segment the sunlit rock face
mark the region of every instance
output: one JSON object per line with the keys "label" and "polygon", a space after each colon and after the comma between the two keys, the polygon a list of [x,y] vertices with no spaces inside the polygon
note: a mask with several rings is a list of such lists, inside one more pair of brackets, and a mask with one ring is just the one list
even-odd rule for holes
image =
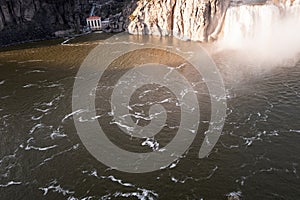
{"label": "sunlit rock face", "polygon": [[[237,38],[244,39],[257,34],[274,34],[274,30],[269,29],[270,24],[285,16],[294,16],[294,18],[300,18],[300,0],[194,0],[98,0],[104,4],[96,14],[104,18],[109,17],[115,22],[118,28],[112,28],[108,31],[119,31],[128,30],[128,32],[133,34],[170,35],[183,39],[205,42],[219,40],[225,40],[233,44],[239,44],[240,42]],[[68,1],[60,0],[0,0],[0,45],[7,44],[18,41],[52,37],[55,32],[59,30],[74,30],[78,32],[82,29],[85,24],[85,19],[89,14],[91,6],[88,0],[72,0]]]}
{"label": "sunlit rock face", "polygon": [[128,32],[134,34],[171,35],[184,39],[203,42],[215,40],[221,37],[231,43],[239,43],[241,39],[261,34],[268,35],[273,34],[271,26],[277,23],[279,19],[286,15],[293,15],[300,18],[299,0],[274,0],[270,1],[262,0],[211,0],[140,0],[137,7],[130,17],[131,22],[128,27]]}
{"label": "sunlit rock face", "polygon": [[196,41],[206,41],[211,39],[215,39],[221,28],[226,8],[228,7],[228,1],[215,0],[205,1],[201,0],[195,1],[177,0],[176,3],[177,6],[174,9],[174,24],[173,28],[174,32],[174,36],[186,39],[190,39]]}
{"label": "sunlit rock face", "polygon": [[128,27],[129,33],[136,34],[168,35],[172,35],[184,39],[191,39],[197,41],[206,41],[216,36],[220,30],[221,24],[227,7],[230,1],[212,0],[140,0],[136,9],[130,17],[131,21]]}

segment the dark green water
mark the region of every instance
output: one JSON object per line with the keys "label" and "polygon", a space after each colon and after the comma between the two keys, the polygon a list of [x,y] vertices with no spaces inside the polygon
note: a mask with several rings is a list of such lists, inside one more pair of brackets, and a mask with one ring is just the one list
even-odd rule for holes
{"label": "dark green water", "polygon": [[[72,89],[76,74],[82,61],[95,46],[94,42],[88,42],[83,45],[62,46],[56,42],[43,42],[32,45],[27,44],[20,47],[3,49],[0,53],[0,185],[0,199],[144,199],[227,199],[227,195],[233,192],[241,194],[242,199],[299,199],[300,193],[300,64],[274,67],[262,73],[257,73],[254,66],[251,74],[242,64],[236,64],[240,68],[223,67],[228,64],[228,57],[220,57],[216,59],[224,75],[228,97],[228,115],[221,138],[208,158],[200,159],[197,156],[209,116],[207,92],[203,89],[200,105],[203,110],[200,129],[194,143],[186,154],[177,162],[165,169],[145,174],[129,174],[110,169],[93,158],[84,147],[77,134],[72,117]],[[140,142],[121,136],[116,136],[116,127],[107,125],[105,129],[110,132],[115,143],[123,145],[130,150],[144,149],[136,146]],[[169,107],[173,112],[168,123],[169,128],[160,138],[164,144],[174,136],[178,119],[177,106],[171,103]],[[152,85],[145,89],[153,91],[147,101],[160,101],[164,98],[174,98],[157,89],[159,86]],[[114,83],[113,77],[124,72],[120,71],[107,72],[112,78],[110,83]],[[143,110],[149,108],[146,104],[137,108]],[[98,120],[102,123],[110,119],[105,117]],[[102,104],[99,99],[98,106]]]}

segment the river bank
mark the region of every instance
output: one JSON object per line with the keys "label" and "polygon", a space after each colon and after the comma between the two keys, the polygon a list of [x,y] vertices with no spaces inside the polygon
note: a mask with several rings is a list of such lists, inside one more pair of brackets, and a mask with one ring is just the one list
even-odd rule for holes
{"label": "river bank", "polygon": [[39,47],[43,47],[61,44],[62,45],[67,45],[86,44],[91,45],[91,43],[96,43],[102,40],[104,40],[116,34],[112,33],[108,33],[102,32],[101,33],[97,32],[91,32],[91,33],[71,35],[67,37],[54,37],[46,39],[35,40],[19,42],[17,43],[13,43],[8,45],[0,46],[0,52],[5,51],[17,50],[35,48]]}

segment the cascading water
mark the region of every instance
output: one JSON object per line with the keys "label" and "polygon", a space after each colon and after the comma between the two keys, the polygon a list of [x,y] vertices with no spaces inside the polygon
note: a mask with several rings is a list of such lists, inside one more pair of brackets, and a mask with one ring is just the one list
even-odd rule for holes
{"label": "cascading water", "polygon": [[288,1],[276,3],[268,2],[263,5],[242,5],[229,7],[226,13],[223,25],[223,28],[218,41],[219,47],[227,49],[243,49],[256,54],[264,58],[276,59],[280,54],[280,59],[289,59],[300,53],[300,40],[299,36],[300,28],[300,1],[297,0],[292,2]]}
{"label": "cascading water", "polygon": [[287,13],[290,16],[300,21],[300,0],[295,0],[292,4],[289,0],[286,4],[287,5],[283,5],[286,7]]}
{"label": "cascading water", "polygon": [[265,5],[261,6],[259,5],[255,6],[244,5],[240,6],[231,7],[228,9],[224,23],[223,32],[222,42],[226,43],[231,46],[236,47],[234,46],[239,46],[242,42],[244,43],[249,41],[249,39],[260,38],[266,38],[272,34],[272,30],[270,27],[280,19],[280,10],[276,6],[272,5]]}

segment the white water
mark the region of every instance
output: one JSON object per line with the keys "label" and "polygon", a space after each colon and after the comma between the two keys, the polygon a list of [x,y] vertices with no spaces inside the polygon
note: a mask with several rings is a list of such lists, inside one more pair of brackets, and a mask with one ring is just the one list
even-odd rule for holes
{"label": "white water", "polygon": [[276,5],[272,3],[268,3],[264,5],[247,5],[235,6],[228,8],[224,22],[222,32],[219,39],[218,44],[221,49],[232,49],[243,50],[249,55],[255,56],[254,58],[258,60],[271,61],[278,63],[278,61],[287,60],[293,60],[300,51],[300,0],[295,0],[294,3],[288,1],[284,3],[282,2]]}

